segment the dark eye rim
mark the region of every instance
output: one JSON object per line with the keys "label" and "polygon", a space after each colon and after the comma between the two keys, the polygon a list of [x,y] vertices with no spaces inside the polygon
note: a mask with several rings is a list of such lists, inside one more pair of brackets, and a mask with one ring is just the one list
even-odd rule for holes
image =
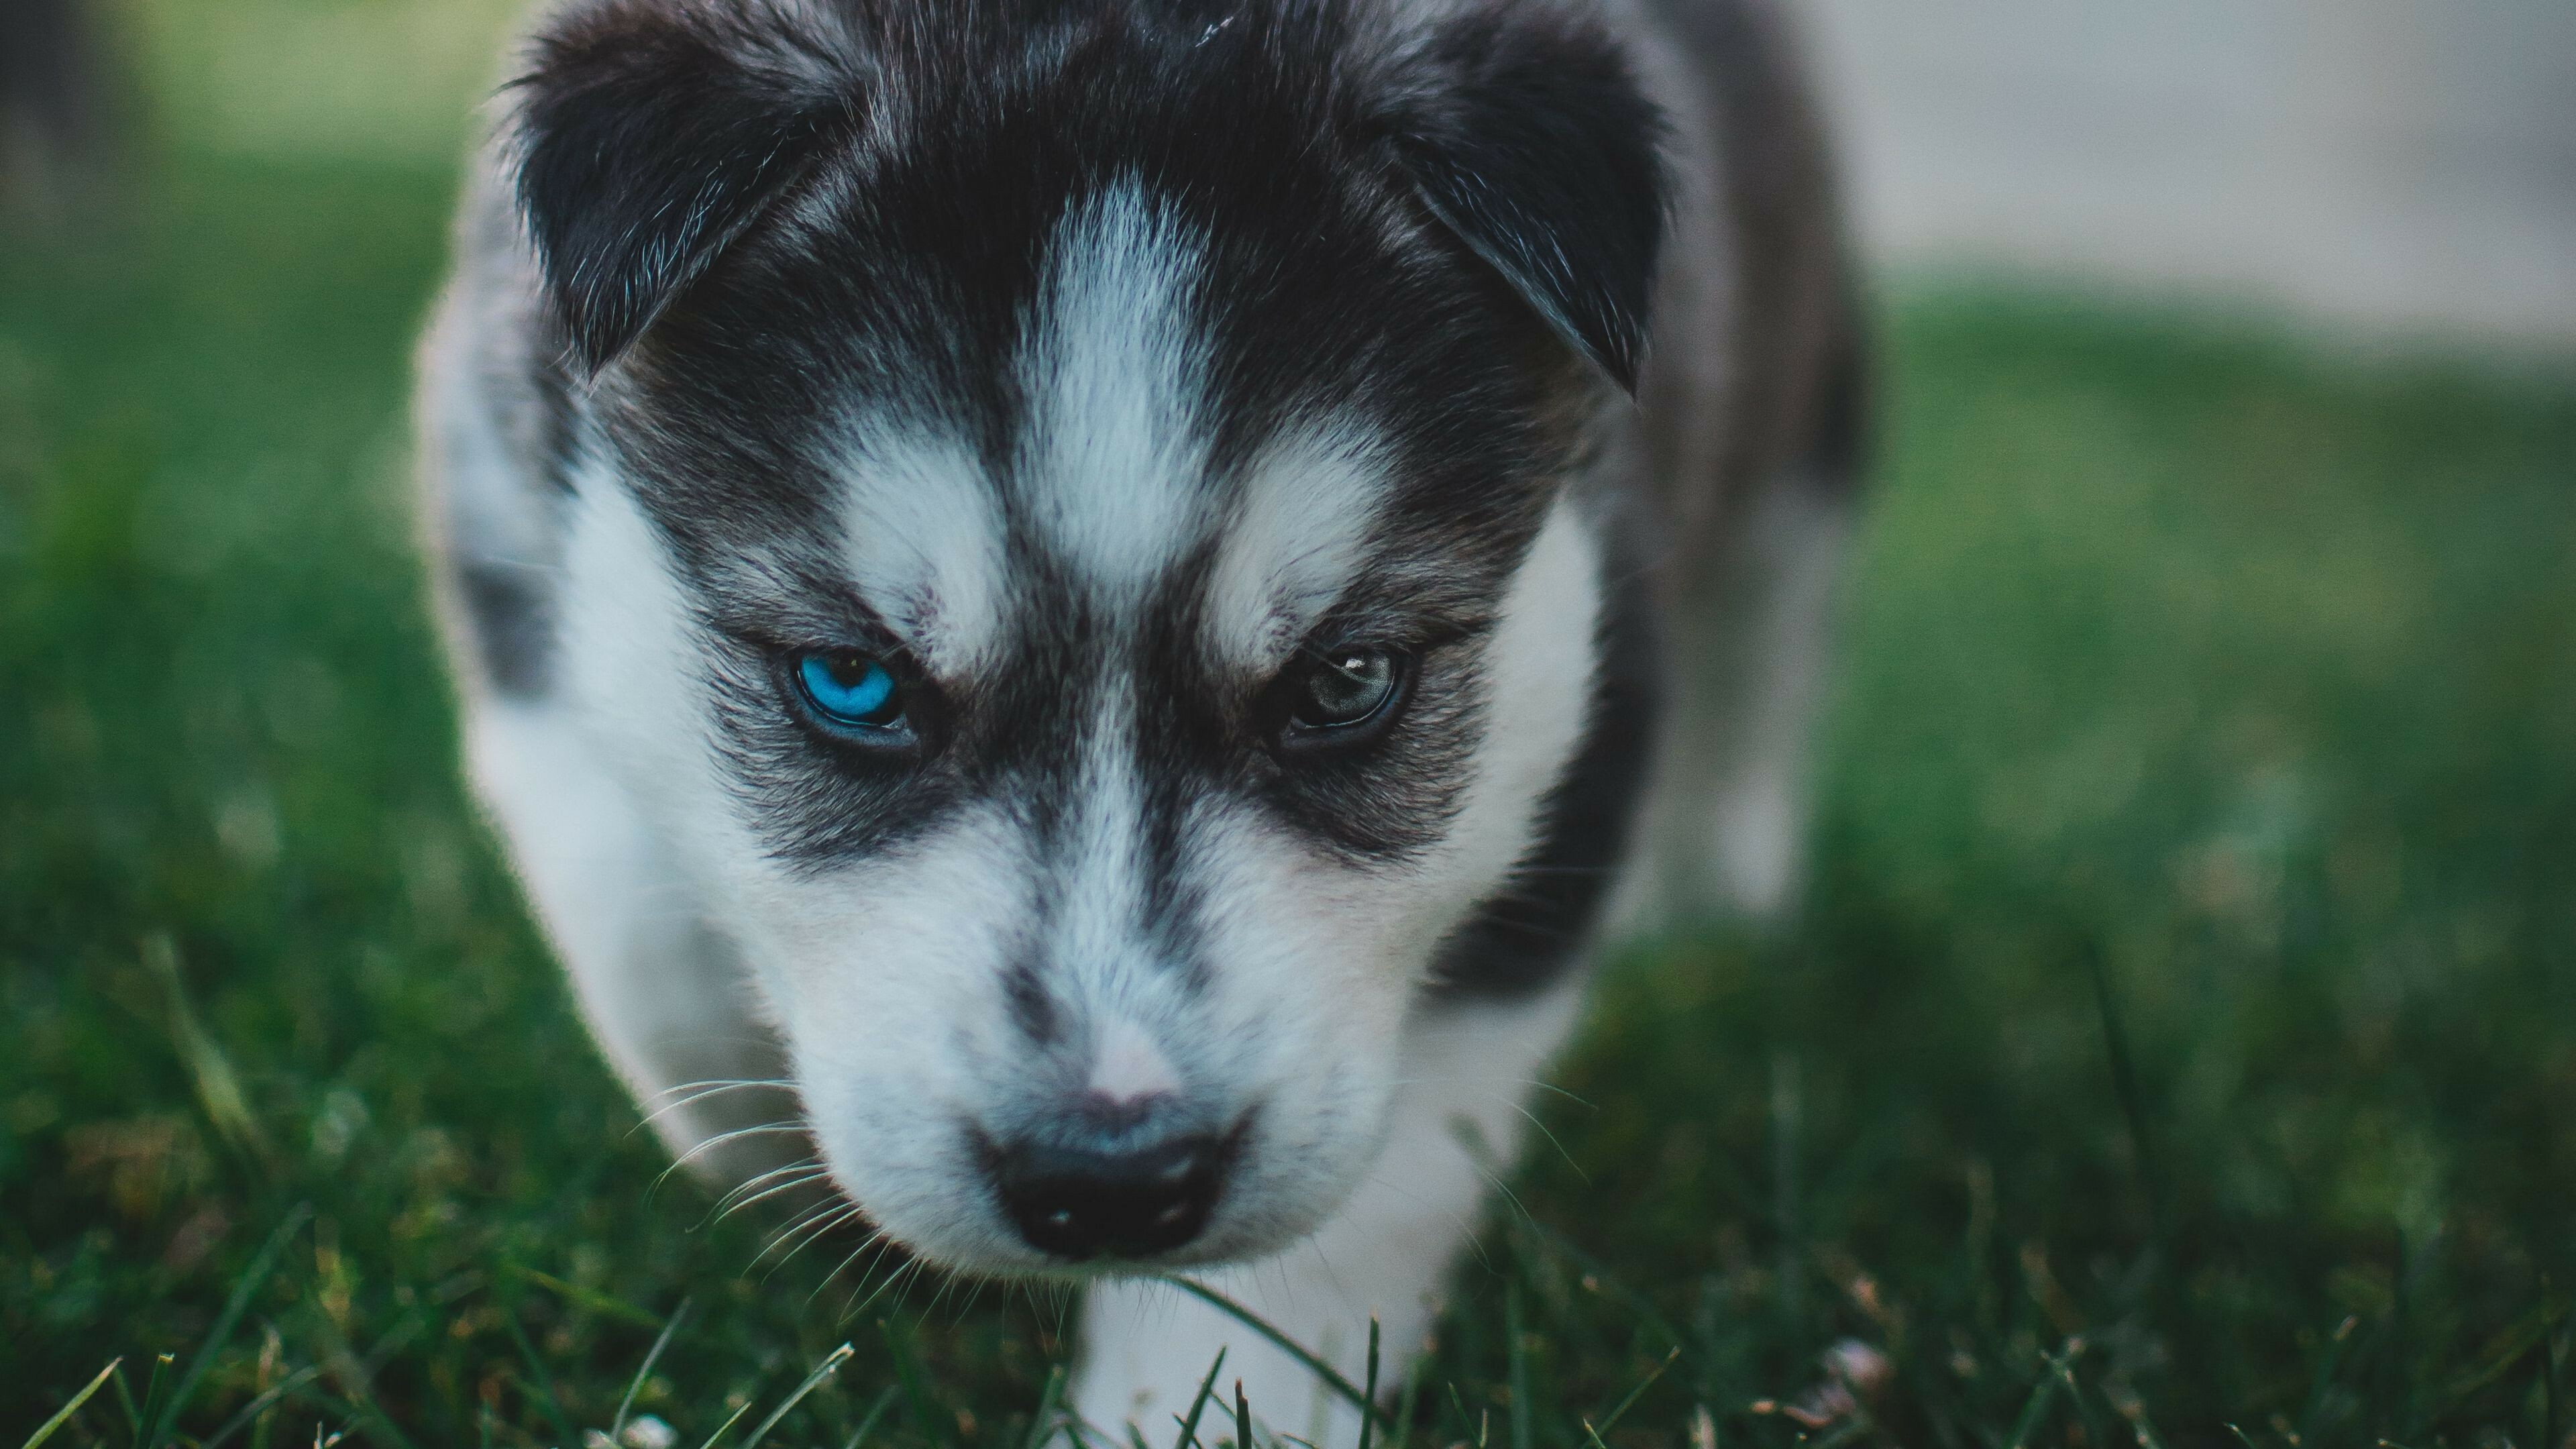
{"label": "dark eye rim", "polygon": [[[925,692],[919,672],[900,651],[878,649],[863,645],[835,643],[786,648],[774,652],[773,669],[779,691],[789,704],[791,713],[803,724],[837,746],[882,754],[911,753],[922,749],[925,738],[922,721]],[[873,724],[836,715],[815,699],[803,678],[803,662],[818,654],[844,654],[875,662],[893,674],[900,713],[887,724]]]}
{"label": "dark eye rim", "polygon": [[1273,735],[1281,751],[1298,754],[1337,751],[1362,745],[1381,737],[1409,704],[1418,672],[1419,658],[1416,651],[1393,645],[1357,643],[1300,651],[1300,663],[1311,667],[1332,655],[1363,652],[1386,655],[1392,668],[1392,680],[1386,695],[1369,714],[1350,721],[1320,725],[1297,720],[1290,695],[1304,671],[1296,666],[1283,670],[1274,688]]}

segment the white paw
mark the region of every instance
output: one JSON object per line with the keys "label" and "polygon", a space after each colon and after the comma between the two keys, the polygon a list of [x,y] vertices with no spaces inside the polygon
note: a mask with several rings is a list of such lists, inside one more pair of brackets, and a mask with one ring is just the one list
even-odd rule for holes
{"label": "white paw", "polygon": [[[1204,1383],[1211,1387],[1197,1433],[1203,1446],[1235,1438],[1236,1391],[1239,1386],[1261,1440],[1285,1434],[1326,1449],[1349,1449],[1357,1443],[1361,1417],[1357,1408],[1297,1359],[1218,1311],[1163,1285],[1148,1283],[1097,1284],[1087,1295],[1080,1363],[1069,1399],[1074,1411],[1116,1445],[1126,1445],[1131,1424],[1153,1445],[1172,1443]],[[1366,1324],[1349,1333],[1327,1328],[1312,1349],[1336,1366],[1365,1358]]]}

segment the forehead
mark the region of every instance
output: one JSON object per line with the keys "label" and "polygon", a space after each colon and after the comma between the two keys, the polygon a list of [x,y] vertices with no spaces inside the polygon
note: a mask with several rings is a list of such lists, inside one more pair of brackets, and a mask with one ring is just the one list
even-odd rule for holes
{"label": "forehead", "polygon": [[1323,608],[1357,576],[1432,589],[1482,586],[1534,527],[1565,440],[1546,435],[1552,347],[1479,268],[1421,225],[1336,124],[1328,94],[1199,97],[1063,74],[1001,102],[917,106],[900,142],[850,156],[664,320],[630,373],[623,402],[641,425],[623,430],[646,503],[686,559],[709,571],[751,555],[796,557],[771,573],[858,588],[881,619],[963,662],[1034,592],[1117,613],[1183,577],[1224,616],[1205,621],[1238,652],[1275,648],[1281,627]]}

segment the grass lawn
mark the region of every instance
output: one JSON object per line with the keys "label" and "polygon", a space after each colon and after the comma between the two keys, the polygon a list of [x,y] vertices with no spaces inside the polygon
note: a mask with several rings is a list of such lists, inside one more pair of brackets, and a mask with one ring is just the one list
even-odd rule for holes
{"label": "grass lawn", "polygon": [[[2576,599],[2576,385],[2318,360],[2281,344],[1990,298],[1904,300],[1890,317],[1887,455],[1853,579],[1809,919],[1786,937],[1668,940],[1617,959],[1533,1148],[1459,1271],[1409,1431],[1416,1444],[1568,1449],[1670,1358],[1605,1438],[1611,1449],[1730,1445],[2561,1445],[2576,1421]],[[758,1262],[777,1218],[729,1216],[666,1165],[592,1049],[452,776],[452,731],[421,615],[401,490],[406,349],[442,252],[445,174],[320,162],[192,164],[137,190],[129,225],[73,246],[0,240],[0,1443],[14,1445],[118,1357],[123,1367],[51,1442],[404,1445],[577,1445],[627,1394],[695,1445],[746,1403],[740,1437],[845,1340],[857,1353],[770,1431],[771,1446],[837,1449],[863,1427],[883,1449],[1022,1449],[1064,1340],[1061,1302],[929,1285],[869,1304],[845,1240]],[[1881,1349],[1894,1371],[1860,1412],[1814,1428],[1820,1353],[1850,1338]]]}

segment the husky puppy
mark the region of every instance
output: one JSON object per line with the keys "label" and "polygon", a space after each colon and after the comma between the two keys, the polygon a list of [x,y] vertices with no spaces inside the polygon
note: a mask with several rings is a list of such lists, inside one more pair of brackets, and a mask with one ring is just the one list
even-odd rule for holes
{"label": "husky puppy", "polygon": [[957,1272],[1088,1283],[1076,1404],[1095,1422],[1168,1422],[1218,1350],[1273,1426],[1312,1432],[1319,1388],[1295,1359],[1147,1274],[1192,1272],[1356,1375],[1373,1313],[1395,1352],[1420,1344],[1491,1155],[1513,1152],[1524,1094],[1576,1017],[1586,953],[1608,916],[1777,907],[1794,890],[1800,752],[1852,473],[1860,359],[1820,139],[1770,0],[580,0],[543,19],[465,200],[457,267],[423,354],[426,508],[471,773],[604,1050],[674,1150],[755,1192],[815,1178],[906,1251]]}

